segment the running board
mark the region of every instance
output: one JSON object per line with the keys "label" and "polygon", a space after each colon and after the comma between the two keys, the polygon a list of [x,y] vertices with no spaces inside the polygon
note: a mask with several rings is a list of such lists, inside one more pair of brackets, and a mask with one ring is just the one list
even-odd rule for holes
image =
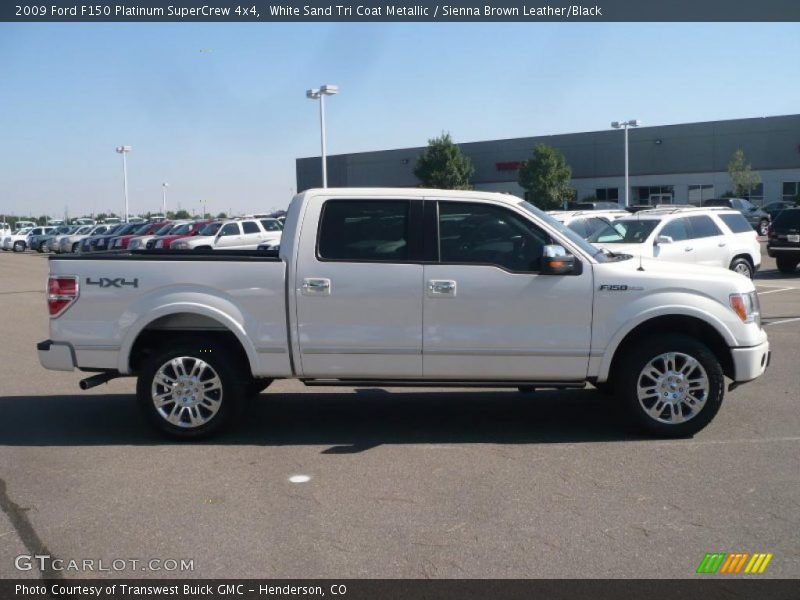
{"label": "running board", "polygon": [[586,386],[586,381],[532,381],[528,380],[510,381],[440,380],[416,380],[406,379],[398,380],[332,379],[300,379],[303,384],[310,387],[325,386],[370,387],[461,387],[484,388],[516,388],[524,386],[539,388],[562,389],[580,389]]}

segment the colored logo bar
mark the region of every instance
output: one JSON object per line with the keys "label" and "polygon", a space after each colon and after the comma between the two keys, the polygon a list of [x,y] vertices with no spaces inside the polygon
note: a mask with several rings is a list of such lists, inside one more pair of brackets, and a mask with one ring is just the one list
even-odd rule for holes
{"label": "colored logo bar", "polygon": [[748,574],[762,574],[773,557],[773,553],[707,553],[704,557],[697,569],[695,573],[706,574],[737,574],[741,573]]}

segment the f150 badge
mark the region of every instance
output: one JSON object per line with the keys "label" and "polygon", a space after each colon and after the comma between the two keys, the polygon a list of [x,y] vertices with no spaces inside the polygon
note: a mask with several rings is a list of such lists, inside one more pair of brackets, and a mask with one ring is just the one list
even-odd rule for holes
{"label": "f150 badge", "polygon": [[108,288],[112,287],[116,288],[129,287],[138,288],[138,277],[130,280],[123,278],[115,278],[101,277],[93,280],[91,277],[87,277],[86,282],[87,285],[95,285],[104,288]]}
{"label": "f150 badge", "polygon": [[640,286],[631,286],[624,284],[602,284],[599,288],[600,291],[637,291],[645,289]]}

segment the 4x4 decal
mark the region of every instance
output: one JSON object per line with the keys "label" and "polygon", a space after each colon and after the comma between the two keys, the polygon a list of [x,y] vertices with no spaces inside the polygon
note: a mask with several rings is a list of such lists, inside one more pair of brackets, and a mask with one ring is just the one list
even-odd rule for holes
{"label": "4x4 decal", "polygon": [[97,279],[92,279],[91,277],[87,277],[86,282],[87,285],[95,285],[103,288],[107,288],[111,287],[120,288],[127,286],[129,287],[138,288],[138,277],[130,280],[121,277],[119,278],[113,278],[101,277]]}

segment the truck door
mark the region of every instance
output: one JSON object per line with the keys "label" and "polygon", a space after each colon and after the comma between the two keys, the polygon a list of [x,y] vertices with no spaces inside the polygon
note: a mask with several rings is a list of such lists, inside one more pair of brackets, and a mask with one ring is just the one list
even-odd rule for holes
{"label": "truck door", "polygon": [[579,275],[540,275],[543,246],[552,243],[551,236],[521,213],[503,205],[484,202],[439,201],[437,215],[439,242],[438,262],[424,266],[425,291],[423,317],[423,367],[425,377],[470,380],[571,381],[586,377],[590,350],[593,285],[592,269],[587,263]]}
{"label": "truck door", "polygon": [[696,261],[695,240],[690,239],[691,231],[687,218],[681,217],[667,222],[660,230],[655,233],[656,239],[660,236],[665,236],[671,238],[672,243],[661,243],[653,247],[654,256],[659,259],[675,262],[685,262],[692,263]]}
{"label": "truck door", "polygon": [[422,229],[421,224],[423,199],[328,199],[320,198],[311,201],[304,216],[299,243],[294,293],[297,307],[296,336],[300,354],[302,375],[306,377],[358,378],[419,378],[422,374],[422,322],[423,268],[421,264]]}

